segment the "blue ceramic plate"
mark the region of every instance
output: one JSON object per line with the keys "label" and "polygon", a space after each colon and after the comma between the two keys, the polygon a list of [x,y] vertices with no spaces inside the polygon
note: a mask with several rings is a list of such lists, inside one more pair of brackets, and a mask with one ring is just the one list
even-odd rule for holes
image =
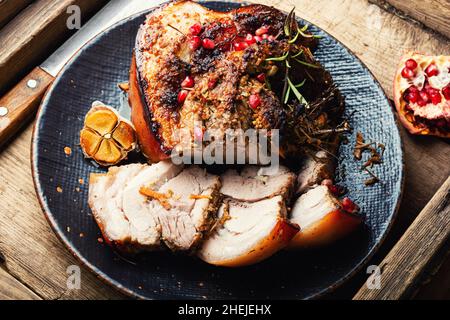
{"label": "blue ceramic plate", "polygon": [[[101,235],[87,204],[89,173],[102,171],[85,158],[78,146],[79,132],[83,125],[83,120],[93,101],[98,100],[119,108],[123,97],[117,83],[128,81],[128,70],[138,28],[145,18],[144,13],[121,22],[92,40],[72,58],[59,75],[43,101],[35,129],[32,150],[34,179],[39,199],[45,213],[56,233],[78,259],[101,278],[122,291],[135,297],[155,299],[206,299],[248,298],[297,299],[317,297],[337,287],[359,270],[380,245],[391,225],[398,207],[403,181],[403,156],[400,136],[390,104],[379,84],[367,68],[344,46],[319,28],[311,26],[311,32],[323,36],[315,55],[330,72],[346,99],[347,115],[352,114],[352,124],[355,130],[363,132],[367,139],[382,142],[386,145],[384,164],[374,169],[383,182],[370,187],[363,187],[368,176],[360,170],[361,163],[353,161],[352,151],[355,136],[349,137],[351,142],[341,148],[338,171],[342,183],[348,187],[350,197],[356,200],[366,218],[366,228],[353,236],[326,249],[310,252],[282,252],[264,262],[254,266],[237,269],[227,269],[210,266],[194,258],[166,253],[152,253],[131,261],[122,258],[106,245],[96,241]],[[207,2],[206,6],[216,10],[228,10],[239,4],[220,2]],[[69,157],[63,150],[67,145],[73,149]],[[57,192],[57,187],[62,187],[62,192]]]}

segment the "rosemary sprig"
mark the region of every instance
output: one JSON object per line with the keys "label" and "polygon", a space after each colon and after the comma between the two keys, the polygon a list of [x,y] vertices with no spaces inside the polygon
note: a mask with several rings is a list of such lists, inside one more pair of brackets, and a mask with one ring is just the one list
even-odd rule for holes
{"label": "rosemary sprig", "polygon": [[304,61],[303,61],[296,58],[294,58],[295,61],[299,63],[308,67],[319,69],[321,67]]}
{"label": "rosemary sprig", "polygon": [[298,91],[297,86],[299,87],[300,87],[305,84],[304,83],[305,81],[296,86],[291,81],[289,77],[287,79],[289,87],[291,90],[293,92],[300,103],[301,104],[309,105],[308,104],[308,103],[301,93]]}
{"label": "rosemary sprig", "polygon": [[[305,33],[308,28],[308,24],[300,28],[298,25],[295,13],[295,8],[293,8],[288,15],[284,24],[284,34],[288,39],[286,52],[282,55],[277,57],[267,58],[266,61],[271,62],[284,62],[285,68],[284,84],[281,97],[284,104],[288,105],[292,93],[294,94],[300,104],[304,104],[308,109],[309,103],[303,96],[298,89],[305,85],[306,79],[304,79],[301,83],[294,85],[290,77],[290,73],[289,69],[292,69],[292,61],[310,68],[320,68],[320,66],[301,60],[300,56],[304,54],[304,50],[295,45],[300,36],[311,38],[312,36]],[[294,34],[293,29],[297,32]]]}

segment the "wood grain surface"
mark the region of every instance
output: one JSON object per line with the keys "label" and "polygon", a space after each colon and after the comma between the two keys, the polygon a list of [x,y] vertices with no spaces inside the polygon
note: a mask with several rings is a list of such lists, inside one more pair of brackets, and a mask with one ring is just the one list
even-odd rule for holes
{"label": "wood grain surface", "polygon": [[53,52],[72,32],[66,27],[66,21],[68,17],[67,11],[67,7],[74,4],[80,6],[83,19],[87,18],[104,4],[107,0],[61,0],[57,1],[51,0],[36,0],[18,15],[0,31],[0,94],[4,93],[16,82]]}
{"label": "wood grain surface", "polygon": [[392,8],[398,9],[400,15],[404,14],[420,22],[427,27],[440,33],[449,38],[450,38],[450,1],[446,0],[407,0],[409,1],[401,0],[369,0],[370,2],[375,3],[389,10]]}
{"label": "wood grain surface", "polygon": [[0,28],[1,28],[5,25],[12,19],[22,10],[27,7],[27,6],[33,2],[33,0],[3,0],[1,1],[0,2]]}
{"label": "wood grain surface", "polygon": [[41,300],[36,294],[10,275],[8,272],[0,268],[0,282],[1,286],[0,295],[0,300]]}
{"label": "wood grain surface", "polygon": [[[37,201],[32,183],[30,168],[30,156],[31,128],[27,127],[0,155],[0,247],[0,251],[4,254],[9,272],[41,297],[46,299],[69,298],[87,298],[114,299],[122,296],[102,283],[86,270],[82,268],[82,291],[67,291],[66,286],[66,267],[77,263],[52,232],[43,215]],[[448,51],[448,44],[434,34],[423,30],[418,26],[382,10],[378,6],[370,4],[365,0],[343,0],[331,2],[327,0],[293,0],[285,1],[267,0],[258,2],[275,6],[287,11],[296,6],[298,15],[321,27],[349,47],[364,62],[380,81],[388,96],[392,98],[392,82],[399,58],[407,50],[417,50],[433,54],[441,54]],[[442,140],[430,137],[411,137],[403,131],[407,169],[405,193],[397,224],[390,237],[393,245],[402,233],[450,174],[448,160],[450,155],[449,144]],[[4,58],[0,49],[0,57]],[[389,245],[384,250],[388,252]]]}
{"label": "wood grain surface", "polygon": [[411,297],[423,272],[436,255],[447,242],[450,238],[450,176],[429,202],[399,241],[379,266],[381,270],[381,288],[376,290],[363,286],[353,299],[358,300],[377,300],[381,299],[386,300],[397,300]]}

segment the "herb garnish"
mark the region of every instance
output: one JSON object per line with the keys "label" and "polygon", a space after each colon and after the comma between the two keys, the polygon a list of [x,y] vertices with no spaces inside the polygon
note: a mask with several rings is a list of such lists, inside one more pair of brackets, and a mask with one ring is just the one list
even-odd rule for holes
{"label": "herb garnish", "polygon": [[309,103],[300,92],[298,89],[302,87],[305,84],[306,78],[300,84],[294,84],[290,77],[290,70],[292,67],[294,61],[304,66],[318,69],[322,67],[302,60],[300,58],[304,53],[303,49],[296,45],[296,43],[300,36],[307,38],[317,37],[319,36],[310,35],[305,33],[309,25],[306,25],[302,28],[299,27],[296,19],[295,8],[293,8],[286,18],[284,25],[284,33],[287,38],[287,46],[286,51],[282,56],[269,58],[265,61],[284,62],[285,66],[284,85],[281,97],[284,104],[288,105],[292,94],[294,95],[300,104],[304,104],[309,109]]}

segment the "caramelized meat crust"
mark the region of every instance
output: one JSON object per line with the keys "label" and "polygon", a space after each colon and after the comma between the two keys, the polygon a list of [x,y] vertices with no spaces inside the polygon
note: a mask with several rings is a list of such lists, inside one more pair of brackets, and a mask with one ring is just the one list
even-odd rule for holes
{"label": "caramelized meat crust", "polygon": [[[180,1],[167,4],[150,14],[138,33],[130,76],[130,104],[132,108],[132,117],[143,153],[152,161],[157,162],[170,157],[172,152],[190,149],[194,146],[196,139],[207,131],[215,137],[222,139],[228,129],[280,129],[282,138],[290,133],[284,131],[289,118],[283,100],[284,71],[280,69],[280,63],[266,59],[282,56],[289,46],[283,30],[287,15],[274,8],[261,5],[245,6],[229,12],[215,12],[191,1]],[[331,77],[323,68],[306,70],[296,65],[291,79],[297,83],[305,79],[312,79],[304,87],[308,101],[319,101],[320,95],[333,85]],[[306,36],[297,44],[304,53],[305,62],[316,64],[310,50],[316,45],[316,38]],[[247,35],[260,39],[248,42]],[[187,78],[189,86],[184,85]]]}
{"label": "caramelized meat crust", "polygon": [[[195,127],[199,127],[203,130],[212,130],[215,136],[222,136],[227,129],[282,129],[286,116],[279,97],[264,84],[256,79],[257,74],[268,71],[262,68],[262,63],[268,57],[277,55],[283,47],[283,41],[277,38],[271,42],[266,40],[238,51],[232,46],[238,41],[244,41],[247,34],[255,34],[260,27],[268,27],[268,33],[274,37],[282,34],[285,15],[276,9],[261,5],[246,6],[229,12],[217,12],[209,10],[198,4],[188,1],[169,3],[150,14],[138,33],[130,80],[130,104],[132,108],[132,120],[135,125],[143,153],[153,161],[160,161],[170,156],[172,150],[181,143],[186,148],[193,142]],[[211,40],[215,48],[199,45],[193,51],[190,27],[198,23],[202,27],[197,36],[201,42]],[[186,100],[180,101],[180,92],[185,89],[181,84],[188,75],[194,80],[194,87],[188,88]],[[257,94],[260,99],[257,107],[250,107],[249,96]],[[180,141],[179,130],[187,130],[192,139]]]}

